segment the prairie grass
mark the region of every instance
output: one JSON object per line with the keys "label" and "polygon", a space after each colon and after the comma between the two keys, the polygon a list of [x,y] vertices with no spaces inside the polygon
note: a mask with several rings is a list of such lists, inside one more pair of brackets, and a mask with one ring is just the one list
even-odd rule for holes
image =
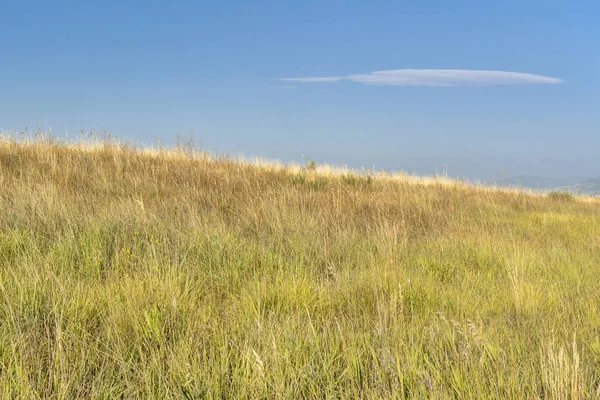
{"label": "prairie grass", "polygon": [[480,187],[442,178],[416,178],[404,174],[360,173],[316,165],[307,168],[215,157],[187,148],[144,150],[109,140],[102,143],[62,143],[41,139],[30,141],[4,137],[0,143],[0,392],[3,398],[210,398],[439,398],[499,399],[506,398],[586,399],[600,397],[600,203],[599,199]]}

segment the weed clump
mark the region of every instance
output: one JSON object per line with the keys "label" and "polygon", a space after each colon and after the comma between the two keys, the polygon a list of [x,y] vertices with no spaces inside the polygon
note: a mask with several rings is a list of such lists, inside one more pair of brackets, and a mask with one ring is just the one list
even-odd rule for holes
{"label": "weed clump", "polygon": [[303,168],[304,170],[309,171],[316,171],[317,167],[317,162],[316,164],[315,160],[309,158],[305,158],[305,162]]}
{"label": "weed clump", "polygon": [[372,185],[374,180],[371,175],[365,176],[358,175],[352,174],[343,174],[341,177],[342,182],[345,184],[355,188],[363,188],[368,187]]}
{"label": "weed clump", "polygon": [[323,189],[327,184],[327,180],[323,178],[317,177],[316,177],[308,181],[308,188],[312,191],[317,191]]}
{"label": "weed clump", "polygon": [[571,192],[565,191],[552,191],[547,194],[548,198],[554,201],[565,202],[571,202],[575,201],[575,197]]}
{"label": "weed clump", "polygon": [[292,175],[291,180],[292,184],[296,185],[300,185],[305,183],[306,179],[305,175],[301,173],[297,173]]}

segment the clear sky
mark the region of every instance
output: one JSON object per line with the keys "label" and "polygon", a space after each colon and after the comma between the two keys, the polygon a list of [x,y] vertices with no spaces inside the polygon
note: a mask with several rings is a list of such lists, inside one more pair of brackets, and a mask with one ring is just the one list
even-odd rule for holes
{"label": "clear sky", "polygon": [[600,174],[600,2],[596,1],[305,1],[208,1],[179,0],[119,1],[52,1],[0,0],[0,130],[51,126],[55,134],[102,128],[136,143],[171,142],[178,132],[198,141],[211,150],[232,154],[258,155],[285,160],[301,160],[301,155],[330,163],[431,173],[445,165],[449,173],[477,179],[522,174],[556,176]]}

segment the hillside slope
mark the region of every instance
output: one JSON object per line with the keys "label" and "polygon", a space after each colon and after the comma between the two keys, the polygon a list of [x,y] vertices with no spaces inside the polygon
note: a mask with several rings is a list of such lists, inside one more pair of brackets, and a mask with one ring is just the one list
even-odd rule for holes
{"label": "hillside slope", "polygon": [[374,177],[249,164],[178,150],[141,151],[110,143],[91,146],[16,142],[5,138],[0,143],[0,387],[6,398],[325,398],[590,398],[598,395],[600,363],[600,201],[591,198],[541,195],[472,187],[456,182],[381,176]]}

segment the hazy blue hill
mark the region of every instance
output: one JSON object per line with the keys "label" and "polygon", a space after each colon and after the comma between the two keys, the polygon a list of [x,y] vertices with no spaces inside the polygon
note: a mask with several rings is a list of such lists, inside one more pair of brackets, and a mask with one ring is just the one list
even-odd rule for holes
{"label": "hazy blue hill", "polygon": [[600,177],[594,177],[596,178],[591,178],[578,182],[575,184],[566,187],[564,188],[575,192],[587,193],[592,194],[600,194]]}
{"label": "hazy blue hill", "polygon": [[589,177],[561,177],[557,178],[551,177],[552,178],[529,175],[521,175],[510,178],[508,184],[522,187],[541,188],[548,188],[569,187],[589,179]]}
{"label": "hazy blue hill", "polygon": [[571,177],[551,178],[528,175],[521,175],[509,179],[508,184],[514,186],[547,189],[567,190],[577,193],[582,193],[595,195],[600,193],[600,175],[593,177]]}

